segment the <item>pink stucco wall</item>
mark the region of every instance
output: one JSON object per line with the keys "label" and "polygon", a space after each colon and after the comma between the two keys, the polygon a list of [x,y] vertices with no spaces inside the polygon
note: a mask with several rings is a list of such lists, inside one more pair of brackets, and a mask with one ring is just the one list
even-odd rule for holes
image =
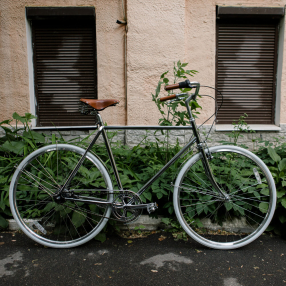
{"label": "pink stucco wall", "polygon": [[1,67],[0,72],[0,121],[4,120],[12,117],[12,113],[16,111],[20,114],[31,111],[30,102],[30,89],[34,87],[29,85],[29,73],[28,58],[25,12],[25,7],[54,7],[77,6],[93,6],[96,10],[97,62],[98,66],[98,93],[100,98],[110,98],[114,97],[120,100],[121,104],[117,107],[108,112],[108,116],[103,113],[106,121],[123,125],[125,124],[124,91],[124,73],[123,50],[123,41],[124,29],[117,24],[115,20],[122,18],[122,8],[121,1],[115,0],[110,0],[106,1],[102,0],[97,1],[93,0],[26,0],[0,0],[0,63]]}
{"label": "pink stucco wall", "polygon": [[[216,5],[246,6],[271,7],[275,6],[282,7],[286,4],[286,1],[242,1],[188,0],[168,1],[160,0],[156,1],[148,0],[135,0],[133,1],[128,1],[128,21],[129,25],[128,40],[128,109],[128,124],[156,124],[158,116],[156,108],[150,99],[150,93],[154,91],[160,74],[165,71],[172,68],[173,61],[181,60],[189,63],[189,68],[200,72],[193,79],[198,81],[203,85],[215,87],[215,64],[216,42]],[[214,103],[212,99],[208,98],[200,99],[200,103],[203,108],[198,122],[202,122],[210,116],[214,111]],[[283,76],[281,86],[281,110],[285,110],[286,104],[285,92],[286,90],[285,76]],[[214,92],[209,89],[201,88],[201,94],[209,94],[214,96]],[[286,123],[286,114],[281,111],[280,123]],[[145,106],[144,110],[139,112],[138,104]],[[285,74],[286,60],[284,56],[283,75]]]}
{"label": "pink stucco wall", "polygon": [[[12,113],[16,111],[21,114],[31,111],[30,100],[30,90],[34,87],[29,85],[29,72],[26,28],[25,7],[32,6],[44,7],[49,6],[94,6],[96,11],[97,56],[98,72],[98,92],[99,98],[115,98],[120,100],[120,106],[103,111],[102,117],[110,124],[131,125],[157,124],[160,115],[151,99],[151,94],[156,88],[161,73],[167,70],[172,70],[173,62],[179,60],[190,63],[188,67],[200,71],[192,80],[200,81],[202,85],[215,86],[215,75],[216,5],[263,6],[284,6],[286,1],[252,0],[244,1],[186,0],[127,0],[128,35],[127,40],[127,110],[125,110],[124,77],[124,27],[116,24],[116,19],[122,19],[122,0],[115,0],[0,0],[0,99],[1,103],[0,121],[11,117]],[[207,98],[200,101],[203,108],[200,118],[201,122],[214,112],[214,103],[211,99]],[[286,81],[285,76],[286,59],[284,56],[281,86],[281,110],[286,110]],[[215,95],[213,91],[202,88],[201,94]],[[280,123],[286,123],[286,113],[281,111]]]}

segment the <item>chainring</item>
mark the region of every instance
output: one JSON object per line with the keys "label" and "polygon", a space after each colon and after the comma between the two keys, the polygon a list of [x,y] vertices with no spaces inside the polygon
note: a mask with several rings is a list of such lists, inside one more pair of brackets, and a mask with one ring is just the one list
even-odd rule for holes
{"label": "chainring", "polygon": [[135,193],[131,191],[122,191],[114,200],[112,204],[112,212],[115,218],[120,221],[125,223],[126,224],[133,222],[138,219],[141,215],[143,211],[143,209],[128,209],[124,206],[131,205],[135,205],[142,204],[141,198]]}

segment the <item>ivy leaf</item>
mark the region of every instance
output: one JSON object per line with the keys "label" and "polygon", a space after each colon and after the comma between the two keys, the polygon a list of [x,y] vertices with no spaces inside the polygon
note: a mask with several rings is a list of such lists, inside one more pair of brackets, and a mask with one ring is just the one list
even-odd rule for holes
{"label": "ivy leaf", "polygon": [[259,199],[260,201],[260,194],[256,191],[253,192],[253,193],[255,197]]}
{"label": "ivy leaf", "polygon": [[169,79],[165,78],[164,77],[163,81],[166,85],[167,84],[169,83]]}
{"label": "ivy leaf", "polygon": [[10,122],[13,120],[5,120],[1,122],[0,121],[0,125],[5,124],[10,125]]}
{"label": "ivy leaf", "polygon": [[282,224],[286,222],[286,216],[282,215],[279,215],[279,219]]}
{"label": "ivy leaf", "polygon": [[149,192],[145,192],[143,193],[146,199],[147,198],[150,202],[152,199],[152,194]]}
{"label": "ivy leaf", "polygon": [[161,199],[163,196],[164,195],[160,192],[159,192],[156,194],[158,199]]}
{"label": "ivy leaf", "polygon": [[19,141],[18,142],[16,141],[11,141],[13,142],[6,141],[2,146],[5,150],[18,154],[22,155],[21,154],[23,153],[23,149],[25,145],[23,142]]}
{"label": "ivy leaf", "polygon": [[263,202],[259,204],[259,208],[262,213],[267,213],[269,205],[267,203]]}
{"label": "ivy leaf", "polygon": [[0,227],[3,228],[7,228],[9,224],[5,218],[3,218],[0,214]]}
{"label": "ivy leaf", "polygon": [[172,202],[170,201],[166,203],[163,207],[163,208],[167,208],[172,205]]}
{"label": "ivy leaf", "polygon": [[24,118],[21,116],[16,112],[14,112],[12,116],[14,120],[15,119],[18,120],[24,124],[25,122],[25,118]]}
{"label": "ivy leaf", "polygon": [[283,191],[277,191],[277,198],[279,198],[283,197],[283,196],[286,192],[285,190],[281,190]]}
{"label": "ivy leaf", "polygon": [[228,202],[224,204],[227,210],[228,211],[232,209],[232,204]]}
{"label": "ivy leaf", "polygon": [[25,113],[25,117],[27,121],[31,121],[29,120],[34,119],[38,118],[30,113]]}
{"label": "ivy leaf", "polygon": [[204,226],[200,220],[198,219],[196,219],[196,223],[197,227],[201,227],[200,228],[204,227]]}
{"label": "ivy leaf", "polygon": [[274,161],[278,163],[281,159],[281,158],[272,147],[268,146],[267,150],[269,155],[272,159]]}
{"label": "ivy leaf", "polygon": [[283,158],[279,163],[278,167],[280,171],[284,171],[282,170],[286,169],[286,158]]}
{"label": "ivy leaf", "polygon": [[174,210],[173,206],[170,206],[168,209],[169,214],[172,214]]}
{"label": "ivy leaf", "polygon": [[79,227],[84,223],[85,219],[85,214],[83,213],[77,212],[79,211],[74,211],[73,215],[72,216],[72,222],[77,229]]}
{"label": "ivy leaf", "polygon": [[163,73],[160,78],[161,78],[161,79],[165,77],[165,75],[170,71],[167,71]]}
{"label": "ivy leaf", "polygon": [[285,209],[286,207],[286,198],[283,198],[281,202],[282,205]]}
{"label": "ivy leaf", "polygon": [[96,237],[95,235],[95,239],[103,243],[105,240],[106,242],[106,234],[104,233],[99,233]]}
{"label": "ivy leaf", "polygon": [[23,136],[30,139],[34,139],[36,141],[34,142],[45,143],[45,137],[41,134],[37,132],[30,130],[30,132],[25,131],[23,132]]}
{"label": "ivy leaf", "polygon": [[161,220],[164,224],[168,225],[170,223],[170,219],[168,218],[162,218]]}
{"label": "ivy leaf", "polygon": [[268,226],[266,230],[267,231],[272,231],[275,227],[271,225],[272,226]]}
{"label": "ivy leaf", "polygon": [[162,83],[163,82],[159,81],[156,89],[156,95],[155,93],[156,98],[157,98],[160,92],[161,87]]}

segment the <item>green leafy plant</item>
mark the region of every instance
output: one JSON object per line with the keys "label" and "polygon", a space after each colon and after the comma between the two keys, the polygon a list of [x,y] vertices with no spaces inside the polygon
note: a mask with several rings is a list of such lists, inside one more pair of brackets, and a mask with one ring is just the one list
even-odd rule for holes
{"label": "green leafy plant", "polygon": [[[5,131],[5,135],[0,138],[1,143],[0,152],[0,227],[4,228],[8,226],[7,219],[12,217],[9,207],[9,186],[16,166],[30,153],[46,144],[64,143],[72,143],[81,147],[86,148],[89,143],[89,138],[92,134],[81,140],[72,142],[66,142],[60,133],[47,136],[31,130],[29,126],[30,120],[34,118],[30,113],[22,116],[15,113],[13,117],[16,121],[16,127],[11,125],[11,120],[6,120],[1,123],[1,127]],[[159,141],[153,142],[149,142],[147,134],[138,145],[132,148],[124,146],[117,142],[112,142],[116,133],[111,131],[108,135],[110,139],[115,158],[124,189],[129,189],[137,192],[149,178],[164,165],[166,150]],[[142,197],[142,202],[157,201],[161,205],[165,205],[169,201],[171,189],[170,185],[172,178],[172,174],[176,173],[178,167],[181,161],[178,161],[146,191]],[[92,152],[96,153],[107,165],[111,174],[113,174],[109,161],[109,157],[104,145],[100,144],[94,146]],[[177,144],[171,147],[168,152],[172,156],[176,154],[180,148],[178,141]],[[66,169],[71,165],[73,158],[70,156],[61,160],[66,163]],[[41,212],[35,208],[33,212],[29,216],[34,217],[40,216]],[[82,222],[78,221],[76,214],[73,218],[74,224],[80,226]],[[169,207],[161,210],[168,213],[173,213],[173,207]],[[115,178],[113,176],[114,185],[116,186]],[[86,177],[91,177],[87,173]],[[47,209],[42,211],[49,211],[48,207]],[[47,206],[52,208],[52,205]],[[30,194],[34,195],[32,191]]]}
{"label": "green leafy plant", "polygon": [[[18,127],[11,126],[11,120],[5,120],[0,124],[5,133],[0,139],[1,144],[0,153],[0,227],[3,228],[7,227],[7,219],[12,217],[9,207],[9,185],[16,166],[31,152],[46,144],[55,143],[67,143],[61,134],[48,136],[36,132],[29,129],[29,122],[33,117],[30,113],[23,116],[14,113],[13,117]],[[133,147],[123,146],[119,143],[112,140],[117,133],[109,133],[108,135],[112,141],[112,148],[118,168],[124,189],[128,189],[137,192],[150,177],[152,177],[165,163],[166,155],[167,151],[173,157],[180,149],[179,142],[167,149],[159,140],[153,142],[149,141],[147,134],[138,145]],[[266,141],[259,144],[265,144],[255,153],[267,164],[276,182],[278,200],[276,213],[269,230],[274,230],[276,234],[281,232],[282,227],[286,222],[286,144],[273,144]],[[186,239],[186,235],[180,227],[179,223],[173,218],[174,214],[174,210],[172,202],[172,188],[170,184],[180,165],[184,162],[184,158],[181,158],[173,165],[156,181],[152,185],[141,197],[143,202],[157,201],[160,207],[157,214],[163,215],[165,224],[172,229],[176,239]],[[108,154],[104,146],[99,144],[94,146],[93,151],[109,166],[109,160]],[[87,145],[90,138],[88,137],[74,143],[83,147]],[[233,209],[234,217],[239,217],[240,213],[239,209]],[[82,222],[74,216],[74,223],[79,226]],[[97,239],[103,242],[106,236],[98,236]],[[30,216],[35,216],[39,215],[36,209]],[[240,133],[233,139],[237,144]],[[115,179],[113,176],[114,186],[116,186]],[[204,176],[203,168],[201,176]],[[215,220],[220,221],[219,216]],[[109,225],[113,225],[112,220]]]}
{"label": "green leafy plant", "polygon": [[[170,79],[168,78],[169,70],[161,74],[156,90],[154,94],[152,92],[152,99],[155,103],[161,115],[158,124],[162,126],[170,126],[174,125],[177,126],[181,125],[185,126],[185,125],[189,124],[189,116],[186,110],[184,101],[172,101],[167,103],[160,101],[161,86],[170,84]],[[174,61],[173,72],[173,82],[176,83],[183,80],[187,79],[187,77],[193,76],[198,72],[194,70],[189,70],[185,69],[188,63],[182,63],[179,60],[176,64]],[[161,131],[162,134],[166,134],[165,139],[161,144],[163,144],[163,148],[166,148],[165,157],[165,164],[172,158],[169,151],[170,139],[170,130],[166,131]],[[196,110],[202,107],[195,101],[191,101],[190,106],[194,116],[200,113]],[[181,89],[181,92],[186,92],[191,90],[190,88]],[[172,93],[168,90],[168,94]]]}
{"label": "green leafy plant", "polygon": [[[184,108],[183,112],[179,107],[181,106],[185,107],[184,102],[180,101],[176,101],[166,104],[166,102],[161,102],[159,98],[160,93],[162,84],[166,85],[170,84],[170,79],[166,76],[168,76],[169,71],[165,71],[161,76],[154,94],[152,94],[152,99],[155,103],[162,117],[159,120],[159,125],[164,126],[175,125],[177,126],[182,125],[186,125],[190,122],[188,121],[189,117],[187,112]],[[183,69],[189,64],[187,63],[182,63],[179,61],[176,63],[174,63],[173,72],[173,82],[176,83],[182,80],[187,79],[188,76],[193,76],[198,72],[194,70],[187,70]],[[191,101],[190,105],[194,115],[199,113],[196,109],[202,107],[195,101]],[[186,92],[192,90],[188,88],[184,88],[186,89],[181,89],[181,92]],[[167,93],[169,94],[172,92],[170,91]]]}
{"label": "green leafy plant", "polygon": [[[0,183],[0,192],[1,196],[0,205],[0,227],[5,228],[9,225],[6,218],[12,217],[9,206],[9,185],[16,166],[22,161],[25,156],[42,146],[45,142],[45,137],[41,134],[30,129],[29,125],[31,121],[36,117],[31,114],[26,112],[25,116],[21,116],[15,112],[13,115],[13,119],[9,120],[5,120],[0,123],[0,127],[4,130],[5,134],[4,136],[0,138]],[[15,127],[10,124],[14,118]]]}
{"label": "green leafy plant", "polygon": [[188,237],[184,230],[182,228],[178,221],[176,219],[168,218],[162,218],[161,222],[162,221],[164,223],[166,231],[172,233],[172,234],[175,239],[175,241],[179,240],[183,239],[181,240],[187,241],[188,239]]}
{"label": "green leafy plant", "polygon": [[140,225],[135,227],[134,226],[134,230],[135,230],[140,234],[143,232],[141,231],[145,229],[145,226],[144,225]]}
{"label": "green leafy plant", "polygon": [[273,144],[274,143],[264,142],[267,147],[260,147],[256,154],[265,162],[271,172],[275,182],[277,193],[277,204],[275,214],[273,220],[267,230],[273,230],[275,233],[280,235],[285,227],[286,219],[286,144],[283,143],[275,147]]}
{"label": "green leafy plant", "polygon": [[[231,141],[220,141],[220,143],[225,144],[229,144],[237,146],[239,138],[243,138],[244,137],[243,133],[255,133],[255,131],[250,128],[245,120],[249,116],[245,113],[244,115],[240,116],[240,118],[236,121],[235,119],[232,124],[234,128],[233,129],[228,136],[230,140]],[[245,144],[241,143],[243,144],[238,144],[242,147],[246,149],[248,149],[248,148]]]}

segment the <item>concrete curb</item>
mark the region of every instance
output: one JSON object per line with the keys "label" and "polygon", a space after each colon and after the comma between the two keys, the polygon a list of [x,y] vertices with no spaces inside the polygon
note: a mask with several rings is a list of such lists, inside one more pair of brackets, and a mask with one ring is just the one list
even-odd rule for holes
{"label": "concrete curb", "polygon": [[[151,231],[160,229],[164,229],[169,228],[161,221],[164,216],[158,216],[158,218],[153,218],[148,215],[141,215],[134,223],[126,224],[118,222],[116,225],[119,229],[124,230],[133,230],[137,227],[143,226],[145,227],[139,230],[147,231]],[[230,222],[223,222],[223,226],[226,231],[238,231],[248,233],[250,233],[254,230],[247,223],[245,219],[235,219]],[[218,224],[212,223],[210,219],[204,219],[200,222],[202,222],[204,226],[210,229],[215,231],[220,227]],[[9,224],[9,230],[16,231],[20,229],[18,225],[14,219],[8,220]],[[28,220],[28,224],[31,224],[35,221],[31,219],[32,220]]]}
{"label": "concrete curb", "polygon": [[[142,215],[133,223],[128,224],[128,226],[122,223],[118,223],[117,226],[122,230],[126,230],[130,229],[134,230],[136,226],[137,227],[143,226],[145,227],[141,229],[144,231],[148,231],[157,230],[160,226],[161,225],[163,229],[163,223],[161,222],[162,216],[158,217],[158,219],[149,217],[148,215]],[[14,219],[10,219],[8,220],[9,226],[9,230],[14,231],[16,231],[20,229],[18,225]],[[34,220],[30,220],[30,223],[34,222],[32,221]]]}

